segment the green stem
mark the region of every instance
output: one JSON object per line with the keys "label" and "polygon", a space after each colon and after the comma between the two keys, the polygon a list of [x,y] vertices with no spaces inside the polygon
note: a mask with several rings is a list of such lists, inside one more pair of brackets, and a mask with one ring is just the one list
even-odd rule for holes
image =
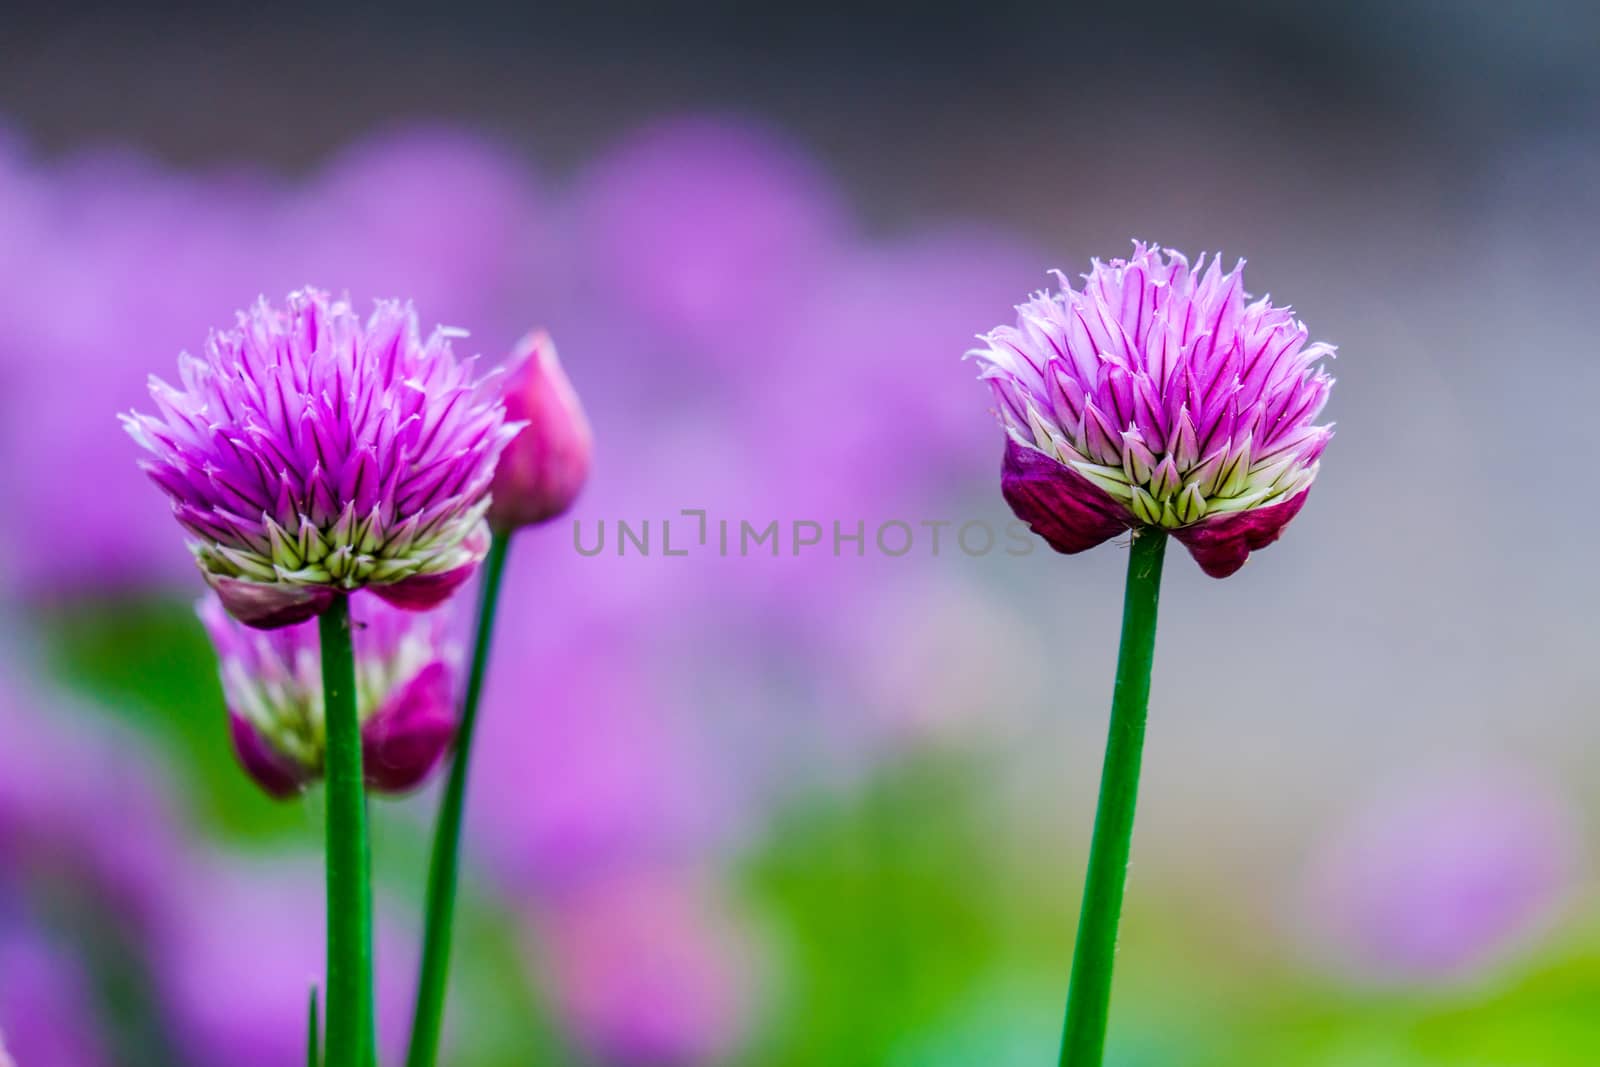
{"label": "green stem", "polygon": [[327,808],[326,849],[327,903],[326,1051],[328,1067],[361,1067],[369,1062],[372,1002],[371,896],[360,725],[356,705],[355,671],[348,598],[338,597],[319,619],[324,697],[326,742],[325,769]]}
{"label": "green stem", "polygon": [[454,910],[459,871],[461,830],[472,741],[476,725],[479,700],[486,673],[501,581],[510,543],[510,533],[498,532],[493,537],[484,566],[473,657],[451,769],[437,819],[430,863],[423,952],[407,1067],[432,1067],[436,1063],[450,959]]}
{"label": "green stem", "polygon": [[1115,950],[1132,838],[1154,650],[1161,571],[1167,534],[1159,529],[1144,528],[1134,533],[1125,590],[1124,611],[1109,732],[1071,975],[1060,1060],[1061,1067],[1099,1067],[1103,1057]]}

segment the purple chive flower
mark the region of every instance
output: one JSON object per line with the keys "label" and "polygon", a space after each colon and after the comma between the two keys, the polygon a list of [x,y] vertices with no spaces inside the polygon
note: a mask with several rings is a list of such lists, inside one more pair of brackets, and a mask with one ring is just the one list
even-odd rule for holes
{"label": "purple chive flower", "polygon": [[[623,139],[580,175],[576,214],[582,237],[575,261],[609,292],[604,313],[636,318],[650,343],[671,347],[703,365],[746,371],[763,364],[747,359],[749,339],[803,320],[795,295],[818,283],[847,241],[848,215],[828,174],[804,149],[761,125],[701,116],[671,119],[650,125]],[[615,288],[609,279],[625,276],[638,283]]]}
{"label": "purple chive flower", "polygon": [[341,149],[308,183],[292,190],[278,207],[274,278],[287,287],[306,277],[336,277],[360,293],[402,292],[448,321],[469,322],[485,336],[507,336],[520,325],[528,291],[545,292],[566,256],[553,226],[554,215],[531,163],[502,143],[447,124],[422,123],[387,128]]}
{"label": "purple chive flower", "polygon": [[475,833],[497,878],[509,887],[549,892],[581,885],[622,864],[700,855],[720,845],[728,818],[718,781],[696,740],[694,724],[652,695],[638,637],[612,629],[584,628],[575,634],[555,634],[549,612],[537,610],[537,601],[508,596],[496,667],[489,679],[484,705],[506,712],[485,716],[474,753],[471,810]]}
{"label": "purple chive flower", "polygon": [[23,1066],[37,1064],[55,1067],[105,1067],[113,1062],[98,1033],[93,991],[78,962],[31,928],[0,924],[0,1067],[11,1067],[13,1054]]}
{"label": "purple chive flower", "polygon": [[531,922],[538,935],[532,955],[544,974],[554,1006],[571,1032],[597,1062],[612,1067],[670,1067],[723,1062],[746,1037],[755,1010],[760,974],[758,947],[746,931],[728,916],[729,907],[696,879],[670,870],[631,872],[543,905]]}
{"label": "purple chive flower", "polygon": [[347,302],[308,288],[291,294],[283,311],[261,301],[230,330],[211,334],[203,358],[180,357],[180,389],[154,377],[149,388],[160,415],[123,415],[129,434],[156,458],[143,462],[148,475],[168,494],[203,574],[231,615],[251,626],[274,629],[319,615],[335,596],[365,587],[400,607],[420,610],[440,603],[470,576],[487,549],[488,490],[500,451],[519,427],[506,423],[496,384],[472,374],[472,360],[458,361],[451,349],[452,331],[440,327],[424,340],[410,306],[383,300],[364,324]]}
{"label": "purple chive flower", "polygon": [[501,454],[492,487],[491,502],[487,517],[492,530],[505,531],[545,522],[570,508],[589,474],[593,437],[586,417],[548,336],[540,331],[523,339],[516,348],[504,395],[507,417],[525,425]]}
{"label": "purple chive flower", "polygon": [[[356,658],[357,710],[362,726],[364,768],[368,785],[381,792],[405,792],[421,784],[437,765],[454,736],[459,650],[449,635],[447,612],[405,612],[369,596],[352,600],[353,635]],[[289,797],[322,776],[325,743],[320,651],[317,625],[311,621],[265,633],[231,619],[215,595],[204,598],[196,608],[216,647],[234,747],[244,769],[270,796]]]}
{"label": "purple chive flower", "polygon": [[[1036,251],[986,227],[956,226],[918,234],[896,242],[861,246],[832,266],[823,278],[797,293],[805,308],[798,327],[765,335],[761,347],[770,354],[760,385],[725,407],[742,423],[733,429],[762,473],[748,479],[770,489],[779,514],[879,515],[929,506],[927,499],[963,482],[957,465],[970,463],[974,444],[988,427],[974,417],[960,384],[965,369],[955,362],[936,368],[923,365],[926,352],[952,349],[970,339],[972,327],[1011,303],[1010,295],[1035,275]],[[900,449],[905,426],[919,427],[918,448]],[[827,411],[828,434],[813,433],[818,411]],[[884,315],[884,308],[918,308],[916,315]],[[838,390],[841,379],[852,382],[851,390]]]}
{"label": "purple chive flower", "polygon": [[[307,994],[324,976],[325,939],[321,873],[313,862],[292,854],[250,859],[215,855],[171,886],[172,906],[181,919],[151,945],[152,971],[186,1063],[235,1067],[274,1067],[305,1062]],[[402,1061],[411,1003],[408,977],[415,969],[413,917],[380,892],[375,900],[374,951],[378,1051],[383,1064]]]}
{"label": "purple chive flower", "polygon": [[[0,690],[0,855],[7,857],[0,880],[8,874],[43,870],[66,878],[101,903],[132,931],[160,922],[168,880],[185,861],[188,848],[176,802],[166,788],[172,777],[143,739],[52,693],[29,690],[15,681],[27,672],[2,656],[9,680]],[[107,819],[107,810],[115,810],[117,818]]]}
{"label": "purple chive flower", "polygon": [[1525,945],[1549,927],[1582,881],[1582,835],[1570,803],[1538,779],[1504,766],[1464,766],[1431,771],[1378,792],[1320,845],[1309,867],[1304,898],[1306,917],[1296,927],[1313,933],[1320,955],[1354,977],[1377,983],[1433,983],[1471,978]]}
{"label": "purple chive flower", "polygon": [[1267,297],[1247,305],[1240,264],[1223,274],[1219,258],[1191,265],[1177,253],[1136,241],[1130,260],[1095,261],[1080,292],[1058,273],[1061,289],[1018,306],[1017,325],[996,328],[973,353],[996,395],[1008,437],[1002,491],[1016,514],[1058,551],[1070,554],[1092,548],[1129,527],[1163,527],[1185,544],[1205,572],[1220,579],[1238,571],[1252,551],[1274,542],[1305,501],[1333,426],[1314,424],[1334,382],[1317,364],[1333,347],[1313,342],[1289,309],[1274,307]]}

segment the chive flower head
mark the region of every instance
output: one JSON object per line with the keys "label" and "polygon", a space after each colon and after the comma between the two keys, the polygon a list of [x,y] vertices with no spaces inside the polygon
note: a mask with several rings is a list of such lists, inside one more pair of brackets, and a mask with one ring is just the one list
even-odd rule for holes
{"label": "chive flower head", "polygon": [[1136,241],[1131,258],[1094,262],[1080,290],[1058,273],[1059,292],[1040,292],[1017,308],[1017,323],[988,332],[972,355],[993,390],[1008,438],[1002,477],[1003,494],[1018,516],[1061,553],[1084,551],[1129,528],[1156,527],[1171,531],[1210,576],[1225,577],[1241,568],[1251,551],[1272,543],[1304,504],[1333,427],[1316,423],[1334,382],[1319,366],[1334,348],[1314,342],[1290,310],[1264,298],[1247,304],[1240,263],[1225,273],[1219,257],[1190,264],[1181,254]]}
{"label": "chive flower head", "polygon": [[347,302],[311,288],[291,293],[282,309],[260,301],[229,330],[212,332],[202,356],[181,355],[177,387],[153,376],[149,389],[158,413],[123,415],[129,433],[149,454],[142,467],[168,496],[202,573],[230,614],[263,629],[288,625],[319,615],[336,596],[366,587],[397,606],[421,610],[441,602],[469,577],[487,550],[489,489],[500,452],[519,427],[506,421],[497,375],[477,376],[473,360],[457,360],[450,342],[461,333],[440,327],[424,338],[411,306],[382,300],[364,321]]}

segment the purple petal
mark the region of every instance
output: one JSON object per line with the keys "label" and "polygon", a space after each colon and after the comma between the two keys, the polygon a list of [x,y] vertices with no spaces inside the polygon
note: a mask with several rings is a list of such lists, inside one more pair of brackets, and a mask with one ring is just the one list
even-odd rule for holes
{"label": "purple petal", "polygon": [[363,727],[362,736],[366,781],[373,789],[390,793],[406,792],[421,785],[448,749],[455,734],[454,699],[450,670],[444,662],[431,663],[395,693]]}
{"label": "purple petal", "polygon": [[240,764],[253,780],[269,795],[277,799],[288,799],[300,793],[308,782],[316,777],[316,773],[299,766],[276,750],[247,719],[230,711],[229,718],[230,735]]}
{"label": "purple petal", "polygon": [[1002,471],[1002,492],[1012,511],[1059,553],[1076,553],[1092,548],[1128,528],[1132,522],[1117,501],[1076,472],[1038,451],[1008,439]]}
{"label": "purple petal", "polygon": [[323,586],[295,586],[254,582],[244,579],[206,574],[205,579],[217,593],[228,613],[246,625],[260,629],[275,629],[306,621],[319,615],[328,607],[336,593],[333,589]]}
{"label": "purple petal", "polygon": [[1184,543],[1204,572],[1215,578],[1226,578],[1241,568],[1252,551],[1263,548],[1277,540],[1283,529],[1302,507],[1309,492],[1309,487],[1290,499],[1267,507],[1225,514],[1173,531],[1173,536]]}
{"label": "purple petal", "polygon": [[488,536],[486,529],[481,527],[464,541],[462,547],[473,554],[470,561],[452,569],[440,572],[415,575],[390,584],[369,586],[370,591],[395,607],[415,611],[423,611],[435,607],[447,599],[470,578],[487,552]]}

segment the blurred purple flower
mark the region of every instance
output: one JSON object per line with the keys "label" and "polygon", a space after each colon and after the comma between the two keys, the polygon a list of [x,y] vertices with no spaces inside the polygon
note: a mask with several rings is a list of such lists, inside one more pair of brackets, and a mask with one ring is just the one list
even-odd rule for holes
{"label": "blurred purple flower", "polygon": [[629,311],[670,346],[719,366],[754,373],[765,364],[750,346],[799,318],[795,297],[821,278],[846,239],[845,211],[827,174],[801,150],[759,125],[694,116],[653,124],[626,139],[581,174],[578,209],[581,230],[576,242],[609,312]]}
{"label": "blurred purple flower", "polygon": [[635,872],[545,904],[533,914],[534,943],[531,950],[559,1015],[588,1053],[607,1067],[700,1067],[725,1060],[747,1035],[759,1004],[759,969],[756,947],[748,932],[729,919],[727,904],[703,882],[674,871]]}
{"label": "blurred purple flower", "polygon": [[73,958],[45,935],[38,915],[24,907],[14,916],[6,905],[39,896],[67,909],[70,916],[95,915],[95,935],[137,947],[163,932],[172,916],[168,906],[172,884],[183,881],[189,869],[189,842],[183,835],[183,821],[165,791],[163,768],[141,739],[45,691],[26,691],[13,681],[0,692],[0,853],[6,858],[0,874],[0,1032],[19,1062],[88,1067],[112,1062],[97,1035],[96,1010],[88,977]]}
{"label": "blurred purple flower", "polygon": [[536,332],[519,342],[508,361],[509,377],[504,392],[507,419],[525,423],[501,455],[491,489],[491,502],[487,517],[492,530],[503,532],[548,521],[568,510],[589,476],[593,438],[588,421],[547,334]]}
{"label": "blurred purple flower", "polygon": [[166,778],[157,758],[140,739],[108,721],[93,721],[61,699],[8,687],[0,696],[0,847],[9,873],[21,877],[40,872],[63,876],[139,932],[159,921],[165,914],[166,884],[185,861],[189,845],[181,833],[182,821],[165,787]]}
{"label": "blurred purple flower", "polygon": [[1323,944],[1321,950],[1343,968],[1376,981],[1425,982],[1468,978],[1522,945],[1549,925],[1573,888],[1581,867],[1579,836],[1572,811],[1551,788],[1506,768],[1464,768],[1424,773],[1372,796],[1319,850],[1309,869],[1306,899],[1309,927]]}
{"label": "blurred purple flower", "polygon": [[[278,859],[215,863],[172,887],[174,913],[182,917],[151,950],[175,1032],[194,1063],[249,1067],[275,1067],[304,1061],[307,1002],[310,989],[321,981],[325,948],[321,872],[312,860]],[[384,919],[386,901],[380,896],[374,933],[379,1049],[384,1062],[400,1060],[410,1014],[409,981],[415,962],[413,940],[403,927]]]}
{"label": "blurred purple flower", "polygon": [[201,572],[232,616],[263,629],[288,625],[319,615],[336,595],[365,587],[400,607],[419,609],[436,606],[468,578],[488,547],[483,517],[497,457],[518,427],[506,424],[496,382],[472,376],[472,361],[458,361],[443,327],[423,340],[411,307],[382,301],[364,324],[349,304],[312,289],[292,293],[283,312],[261,301],[231,330],[211,335],[202,358],[180,358],[180,389],[154,378],[149,388],[160,416],[124,415],[124,426],[153,457],[142,466],[171,499],[175,516],[190,534]]}
{"label": "blurred purple flower", "polygon": [[424,124],[383,131],[347,147],[304,186],[294,191],[273,222],[283,235],[274,245],[271,284],[284,290],[309,278],[337,278],[358,293],[403,293],[448,323],[470,324],[485,337],[509,339],[524,324],[528,293],[541,291],[566,257],[549,225],[545,198],[527,163],[497,143],[447,125]]}
{"label": "blurred purple flower", "polygon": [[23,1067],[109,1067],[112,1061],[97,1034],[98,1023],[91,988],[76,962],[34,931],[0,925],[0,1067],[11,1064],[8,1053]]}
{"label": "blurred purple flower", "polygon": [[[1035,709],[1044,703],[1037,674],[1028,667],[1048,654],[1048,641],[1019,616],[1016,602],[998,591],[951,574],[935,581],[922,572],[892,585],[879,583],[880,595],[856,614],[854,627],[840,626],[836,644],[828,651],[841,662],[840,680],[851,686],[849,700],[859,733],[850,739],[855,747],[893,753],[909,747],[954,748],[969,755],[1000,749],[1021,739]],[[969,668],[975,660],[991,665],[982,676]]]}
{"label": "blurred purple flower", "polygon": [[[765,507],[795,514],[880,518],[949,491],[953,464],[963,463],[984,439],[985,423],[962,398],[962,367],[933,357],[970,341],[971,323],[1004,311],[1014,293],[1034,272],[1035,252],[1002,233],[979,227],[951,227],[903,240],[856,249],[807,292],[795,295],[805,309],[794,329],[762,331],[763,379],[733,409],[746,421],[731,431],[749,443],[762,474],[748,477],[750,487],[766,489]],[[902,448],[908,432],[916,434],[917,448]],[[824,419],[828,433],[813,432]]]}
{"label": "blurred purple flower", "polygon": [[[448,611],[421,613],[397,609],[371,596],[355,596],[351,604],[356,661],[357,709],[362,729],[364,769],[369,786],[381,792],[406,792],[419,786],[439,763],[454,735],[460,650],[451,633]],[[270,796],[290,797],[322,776],[325,744],[318,626],[310,621],[268,632],[248,628],[230,617],[213,594],[202,600],[197,608],[217,651],[232,740],[243,768]]]}
{"label": "blurred purple flower", "polygon": [[698,856],[714,846],[726,821],[719,781],[711,772],[696,738],[697,722],[685,711],[652,699],[643,649],[622,630],[576,623],[565,614],[551,621],[544,599],[520,608],[511,603],[502,619],[474,755],[471,803],[474,839],[481,841],[499,878],[515,890],[551,891],[581,884],[641,861]]}
{"label": "blurred purple flower", "polygon": [[1136,242],[1131,260],[1094,261],[1080,292],[1059,274],[1061,288],[1018,307],[1017,325],[996,328],[973,353],[994,392],[1008,437],[1002,484],[1007,502],[1052,547],[1067,554],[1086,550],[1131,527],[1146,525],[1169,529],[1211,577],[1226,577],[1241,568],[1251,551],[1273,543],[1303,504],[1333,427],[1314,424],[1334,382],[1316,364],[1334,350],[1324,343],[1308,344],[1305,326],[1264,298],[1246,306],[1241,263],[1224,275],[1219,258],[1193,267],[1178,253]]}

